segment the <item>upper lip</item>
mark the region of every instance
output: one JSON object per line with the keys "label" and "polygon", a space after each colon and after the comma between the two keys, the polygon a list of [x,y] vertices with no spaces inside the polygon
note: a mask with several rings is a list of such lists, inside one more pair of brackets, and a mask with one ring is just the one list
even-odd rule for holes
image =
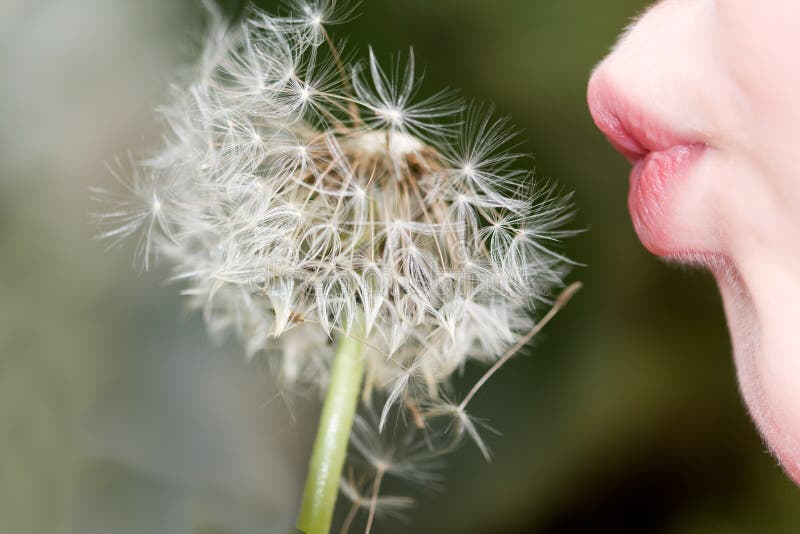
{"label": "upper lip", "polygon": [[645,158],[649,153],[663,151],[676,146],[694,146],[704,144],[698,141],[693,141],[691,135],[676,132],[646,114],[633,104],[632,100],[623,96],[621,92],[611,86],[601,74],[595,72],[590,81],[587,96],[590,113],[597,126],[616,150],[626,157],[633,164]]}

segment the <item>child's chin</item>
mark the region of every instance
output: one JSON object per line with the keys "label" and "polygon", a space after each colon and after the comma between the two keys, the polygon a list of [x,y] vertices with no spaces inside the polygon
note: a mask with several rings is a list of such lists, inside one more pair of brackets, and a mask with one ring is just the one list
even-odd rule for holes
{"label": "child's chin", "polygon": [[786,389],[786,383],[779,381],[765,382],[763,364],[767,355],[763,354],[762,330],[757,311],[748,289],[736,270],[729,264],[726,269],[715,269],[715,275],[722,295],[733,348],[740,390],[752,418],[770,450],[779,461],[786,474],[796,485],[800,486],[800,408],[793,410],[794,394]]}
{"label": "child's chin", "polygon": [[783,470],[790,480],[800,488],[800,449],[797,448],[796,432],[788,431],[784,430],[768,421],[763,424],[759,423],[765,440],[770,449],[779,462]]}
{"label": "child's chin", "polygon": [[800,448],[798,448],[798,428],[794,428],[789,420],[783,418],[763,416],[770,413],[769,409],[759,409],[761,416],[755,420],[771,452],[778,460],[785,474],[793,481],[795,485],[800,486]]}
{"label": "child's chin", "polygon": [[792,481],[800,488],[800,458],[792,457],[793,458],[781,459],[780,460],[787,474]]}
{"label": "child's chin", "polygon": [[760,401],[769,404],[757,410],[758,416],[753,415],[770,450],[778,460],[785,473],[796,485],[800,486],[800,426],[798,422],[800,414],[794,413],[792,409],[787,410],[786,402],[777,402],[766,400],[770,398],[770,392],[765,392]]}

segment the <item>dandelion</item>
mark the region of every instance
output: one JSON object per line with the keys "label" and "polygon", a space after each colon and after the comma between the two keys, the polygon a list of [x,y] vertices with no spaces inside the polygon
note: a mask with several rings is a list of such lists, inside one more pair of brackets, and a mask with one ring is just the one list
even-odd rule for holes
{"label": "dandelion", "polygon": [[[270,358],[279,385],[287,394],[306,384],[318,388],[325,399],[298,528],[308,532],[328,532],[338,489],[355,503],[352,513],[368,510],[368,531],[382,503],[390,509],[407,509],[406,499],[378,496],[383,476],[432,480],[420,463],[451,449],[466,433],[488,458],[489,452],[465,406],[484,380],[459,404],[446,400],[451,377],[471,360],[494,364],[487,378],[537,330],[530,313],[538,305],[549,305],[552,288],[560,286],[570,261],[550,247],[573,232],[562,229],[570,217],[569,199],[521,169],[516,136],[506,119],[493,118],[491,108],[467,104],[449,90],[421,99],[413,53],[384,69],[371,48],[365,62],[351,62],[327,31],[330,25],[347,20],[353,10],[334,0],[296,0],[289,15],[275,16],[252,9],[245,21],[228,27],[212,6],[212,25],[194,76],[172,88],[172,103],[159,110],[167,129],[161,150],[136,163],[132,179],[123,183],[130,200],[111,199],[110,211],[96,215],[104,237],[116,241],[138,235],[137,253],[146,270],[155,258],[167,259],[191,306],[202,311],[212,333],[234,332],[242,340],[249,357],[263,353]],[[354,417],[353,450],[371,466],[372,484],[363,485],[364,477],[339,483]],[[386,449],[382,438],[391,422],[422,436],[416,446]],[[380,416],[365,418],[355,412],[378,403]],[[449,418],[449,433],[433,430],[441,417]],[[109,193],[95,192],[108,203]]]}

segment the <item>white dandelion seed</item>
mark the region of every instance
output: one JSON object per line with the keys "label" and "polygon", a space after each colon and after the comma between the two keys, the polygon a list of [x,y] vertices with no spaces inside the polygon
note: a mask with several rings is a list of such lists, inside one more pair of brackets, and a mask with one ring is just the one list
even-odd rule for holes
{"label": "white dandelion seed", "polygon": [[[470,360],[501,365],[523,335],[535,325],[530,313],[538,303],[549,303],[552,287],[559,287],[571,262],[552,247],[574,232],[563,229],[570,215],[569,199],[534,181],[515,148],[517,141],[507,119],[493,118],[491,108],[466,104],[448,90],[422,99],[413,55],[385,70],[371,48],[365,65],[348,61],[325,28],[352,17],[352,9],[334,0],[296,0],[289,15],[273,16],[254,9],[243,23],[226,27],[216,10],[195,78],[174,86],[172,103],[159,109],[167,129],[161,149],[140,162],[134,161],[131,179],[119,179],[129,199],[94,191],[108,210],[94,216],[112,245],[138,234],[137,251],[146,269],[156,257],[168,259],[192,307],[202,310],[210,330],[218,336],[231,331],[243,340],[247,355],[267,354],[280,386],[289,393],[300,384],[312,384],[325,392],[335,365],[336,340],[352,338],[362,347],[360,361],[365,369],[361,397],[383,403],[375,420],[358,419],[352,445],[381,475],[411,478],[422,472],[413,462],[429,455],[416,450],[406,461],[378,439],[394,412],[402,414],[425,435],[426,418],[450,417],[454,437],[470,436],[488,459],[489,452],[465,406],[483,379],[459,406],[444,399],[452,376]],[[409,502],[360,494],[360,481],[350,480],[342,486],[358,508],[369,509],[369,524],[380,507],[404,509]]]}

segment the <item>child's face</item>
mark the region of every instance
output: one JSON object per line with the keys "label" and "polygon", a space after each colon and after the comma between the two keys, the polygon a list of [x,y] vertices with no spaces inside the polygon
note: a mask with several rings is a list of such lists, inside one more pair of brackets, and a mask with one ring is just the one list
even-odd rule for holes
{"label": "child's face", "polygon": [[706,265],[714,272],[722,294],[732,338],[741,390],[757,425],[791,477],[800,484],[800,1],[790,0],[665,0],[655,5],[627,31],[611,54],[598,66],[589,83],[589,103],[594,119],[613,144],[634,162],[628,201],[638,236],[649,250],[667,258]]}

